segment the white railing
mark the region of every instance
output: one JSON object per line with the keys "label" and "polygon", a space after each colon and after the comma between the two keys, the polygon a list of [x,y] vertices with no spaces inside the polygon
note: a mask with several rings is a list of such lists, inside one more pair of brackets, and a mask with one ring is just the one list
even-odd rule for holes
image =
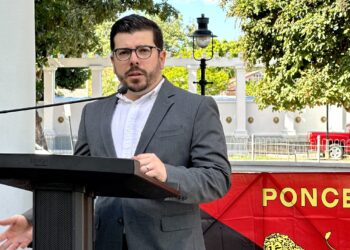
{"label": "white railing", "polygon": [[[246,138],[227,137],[227,145],[229,158],[233,160],[276,160],[297,161],[312,160],[317,161],[329,159],[334,160],[346,160],[348,152],[350,151],[344,142],[333,142],[332,146],[327,147],[324,141],[319,140],[315,143],[310,144],[305,137],[258,137],[253,135]],[[326,150],[328,147],[328,156]]]}

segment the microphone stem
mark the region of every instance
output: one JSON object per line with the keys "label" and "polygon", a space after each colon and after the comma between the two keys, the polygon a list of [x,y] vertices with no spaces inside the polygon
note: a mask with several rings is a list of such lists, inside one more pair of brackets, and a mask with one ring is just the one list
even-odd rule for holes
{"label": "microphone stem", "polygon": [[[34,106],[21,108],[15,109],[4,110],[0,110],[0,114],[16,112],[31,110],[36,109],[34,110],[38,109],[50,107],[59,106],[68,104],[72,104],[76,103],[85,102],[103,99],[107,98],[116,94],[112,94],[112,95],[101,97],[88,98],[80,100],[70,101],[66,102],[62,102],[51,104]],[[128,91],[127,85],[121,84],[116,92],[123,95],[124,94]]]}
{"label": "microphone stem", "polygon": [[50,107],[58,106],[68,104],[72,104],[76,103],[92,101],[97,100],[104,99],[111,96],[105,96],[103,97],[98,97],[85,99],[72,101],[56,103],[52,104],[42,105],[28,107],[15,109],[4,110],[0,110],[0,114],[16,112],[25,111],[29,110],[45,108]]}

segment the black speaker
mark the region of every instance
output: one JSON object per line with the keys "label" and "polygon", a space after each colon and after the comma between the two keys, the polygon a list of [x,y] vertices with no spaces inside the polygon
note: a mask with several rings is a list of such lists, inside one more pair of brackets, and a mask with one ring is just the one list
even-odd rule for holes
{"label": "black speaker", "polygon": [[[34,244],[33,246],[35,250],[73,249],[92,249],[91,243],[92,241],[92,233],[86,228],[93,224],[93,219],[90,215],[93,208],[93,200],[84,191],[71,186],[62,184],[52,185],[48,185],[38,186],[34,194],[34,204],[40,204],[40,206],[34,206]],[[55,189],[55,193],[51,191]]]}

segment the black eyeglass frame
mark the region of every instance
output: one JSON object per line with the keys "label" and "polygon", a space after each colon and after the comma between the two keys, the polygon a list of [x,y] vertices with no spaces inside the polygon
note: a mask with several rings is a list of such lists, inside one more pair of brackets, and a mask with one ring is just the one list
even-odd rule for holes
{"label": "black eyeglass frame", "polygon": [[[152,49],[157,49],[160,53],[161,49],[156,46],[148,45],[140,45],[133,49],[129,48],[115,48],[112,52],[113,55],[120,61],[126,61],[130,59],[133,51],[134,51],[137,57],[142,60],[145,60],[151,57],[152,53]],[[141,48],[148,48],[150,49],[150,53],[148,57],[140,57],[137,51]],[[117,54],[116,52],[120,51],[121,50],[125,50],[129,52],[129,57],[125,59],[120,59]]]}

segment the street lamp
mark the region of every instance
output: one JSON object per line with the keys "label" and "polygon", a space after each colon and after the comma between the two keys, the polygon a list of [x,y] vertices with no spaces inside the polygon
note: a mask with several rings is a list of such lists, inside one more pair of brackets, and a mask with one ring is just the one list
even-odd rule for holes
{"label": "street lamp", "polygon": [[[205,17],[202,13],[201,17],[197,18],[198,28],[190,37],[192,37],[193,58],[197,61],[200,61],[201,77],[199,81],[200,82],[194,82],[195,84],[199,84],[201,88],[201,95],[205,95],[205,86],[209,83],[213,83],[211,82],[207,82],[205,78],[206,62],[212,59],[214,54],[214,50],[213,52],[214,47],[213,38],[217,36],[212,34],[212,33],[208,28],[209,18]],[[203,49],[207,47],[209,45],[210,41],[210,39],[212,43],[211,54],[210,58],[200,58],[200,59],[195,57],[195,40],[197,45],[197,46]]]}

